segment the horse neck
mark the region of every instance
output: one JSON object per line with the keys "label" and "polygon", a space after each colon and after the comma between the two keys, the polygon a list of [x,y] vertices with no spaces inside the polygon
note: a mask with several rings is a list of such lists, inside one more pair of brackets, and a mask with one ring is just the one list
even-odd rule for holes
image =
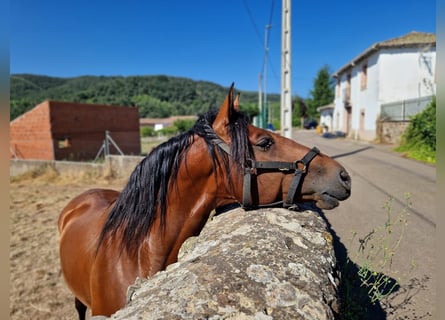
{"label": "horse neck", "polygon": [[163,269],[170,264],[176,262],[179,250],[183,242],[189,237],[198,235],[206,223],[211,212],[215,207],[226,200],[229,187],[225,178],[225,172],[218,170],[216,176],[213,171],[212,160],[206,149],[207,147],[202,139],[197,139],[187,152],[187,159],[182,164],[179,169],[176,182],[169,187],[167,201],[167,210],[165,220],[166,222],[164,227],[161,226],[159,217],[151,229],[148,239],[145,244],[151,254],[150,259],[150,272],[151,274]]}

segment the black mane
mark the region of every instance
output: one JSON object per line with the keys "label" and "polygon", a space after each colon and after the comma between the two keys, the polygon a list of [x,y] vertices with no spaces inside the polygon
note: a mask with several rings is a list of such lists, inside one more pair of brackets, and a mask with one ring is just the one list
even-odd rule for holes
{"label": "black mane", "polygon": [[[213,169],[215,176],[219,167],[223,167],[227,178],[230,182],[229,158],[227,154],[213,142],[218,138],[211,126],[216,118],[217,112],[213,110],[201,116],[190,130],[172,138],[153,149],[136,167],[132,173],[127,184],[121,192],[107,218],[99,238],[97,250],[109,234],[112,238],[120,228],[122,231],[122,237],[121,250],[126,249],[129,254],[135,254],[140,244],[148,234],[155,219],[158,205],[160,209],[161,224],[164,228],[166,224],[167,198],[168,189],[174,186],[179,168],[185,160],[188,149],[194,142],[196,135],[205,139],[208,151],[213,163]],[[238,166],[240,173],[247,159],[253,159],[254,155],[248,139],[248,121],[247,116],[240,112],[232,111],[229,128],[231,139],[231,149],[232,159]],[[223,163],[218,163],[221,158]]]}

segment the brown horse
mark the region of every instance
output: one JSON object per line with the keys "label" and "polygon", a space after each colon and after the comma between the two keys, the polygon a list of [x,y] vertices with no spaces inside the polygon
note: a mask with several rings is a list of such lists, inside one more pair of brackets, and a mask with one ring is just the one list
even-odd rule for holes
{"label": "brown horse", "polygon": [[136,166],[122,192],[104,189],[89,190],[70,201],[60,214],[58,225],[61,234],[60,243],[61,268],[67,284],[75,296],[75,303],[80,319],[84,319],[87,306],[91,308],[93,315],[110,315],[125,305],[127,287],[133,283],[137,277],[149,277],[177,260],[177,254],[183,242],[190,236],[198,235],[214,208],[219,212],[241,203],[247,208],[259,207],[263,205],[292,207],[296,203],[312,201],[321,209],[331,209],[350,196],[351,185],[349,176],[345,169],[335,161],[314,148],[310,150],[306,147],[272,132],[255,127],[249,124],[246,116],[238,110],[238,98],[233,99],[233,85],[218,112],[209,112],[201,117],[190,131],[177,136],[158,146]]}

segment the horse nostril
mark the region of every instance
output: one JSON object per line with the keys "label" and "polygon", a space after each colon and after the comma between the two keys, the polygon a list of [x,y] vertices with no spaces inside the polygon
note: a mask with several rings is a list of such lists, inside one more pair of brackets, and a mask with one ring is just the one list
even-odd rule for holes
{"label": "horse nostril", "polygon": [[346,170],[342,169],[340,172],[340,179],[342,183],[346,189],[350,189],[351,187],[351,179],[349,175]]}

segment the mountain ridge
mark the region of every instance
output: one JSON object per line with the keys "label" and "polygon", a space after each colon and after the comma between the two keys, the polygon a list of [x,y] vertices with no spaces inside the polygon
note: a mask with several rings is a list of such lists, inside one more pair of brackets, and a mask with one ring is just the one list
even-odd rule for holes
{"label": "mountain ridge", "polygon": [[[84,103],[92,103],[128,106],[139,106],[140,118],[146,117],[159,118],[177,115],[197,115],[205,112],[210,108],[217,108],[225,98],[229,88],[209,81],[197,80],[181,77],[161,75],[109,76],[99,76],[87,75],[72,77],[57,77],[25,73],[21,74],[12,74],[10,78],[10,90],[11,120],[31,109],[36,105],[45,100],[54,100]],[[241,107],[253,116],[258,108],[258,92],[237,90],[241,95]],[[275,94],[268,94],[269,103],[279,103],[281,95]]]}

